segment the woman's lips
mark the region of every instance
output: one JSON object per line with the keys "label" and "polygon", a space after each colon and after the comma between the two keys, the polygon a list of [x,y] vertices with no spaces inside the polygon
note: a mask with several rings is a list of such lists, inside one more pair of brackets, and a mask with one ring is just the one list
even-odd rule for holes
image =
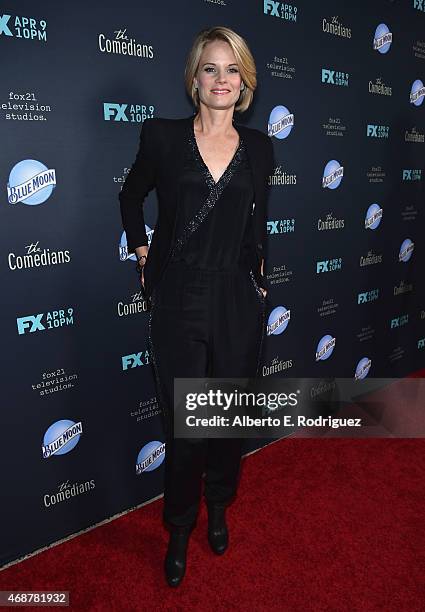
{"label": "woman's lips", "polygon": [[222,95],[230,92],[228,91],[230,90],[211,90],[212,93],[216,95]]}

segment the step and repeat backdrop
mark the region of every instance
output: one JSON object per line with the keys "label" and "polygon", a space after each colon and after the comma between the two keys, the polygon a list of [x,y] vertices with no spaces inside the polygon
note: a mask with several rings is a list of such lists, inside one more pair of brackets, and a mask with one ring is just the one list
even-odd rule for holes
{"label": "step and repeat backdrop", "polygon": [[[157,2],[84,3],[79,0],[70,3],[14,1],[0,9],[0,50],[3,70],[0,89],[1,181],[2,375],[1,446],[2,509],[1,566],[162,494],[164,441],[148,344],[148,311],[121,224],[118,195],[137,153],[141,125],[146,117],[186,117],[194,111],[182,84],[186,56],[199,29],[216,25],[228,25],[247,39],[257,63],[258,87],[252,107],[235,120],[266,132],[273,141],[276,165],[272,175],[267,226],[269,250],[266,272],[270,287],[261,375],[267,377],[399,377],[425,366],[424,220],[425,112],[425,0],[378,0],[362,3],[255,0],[164,0]],[[143,202],[149,239],[155,230],[157,203],[154,191]],[[246,452],[267,442],[247,440]]]}

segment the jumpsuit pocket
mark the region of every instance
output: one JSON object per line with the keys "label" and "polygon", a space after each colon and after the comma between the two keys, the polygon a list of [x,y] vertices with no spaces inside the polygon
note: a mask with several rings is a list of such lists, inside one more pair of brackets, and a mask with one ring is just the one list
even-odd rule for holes
{"label": "jumpsuit pocket", "polygon": [[256,292],[256,293],[262,304],[265,304],[267,296],[264,296],[253,273],[252,269],[250,269],[249,274],[250,274],[250,278]]}

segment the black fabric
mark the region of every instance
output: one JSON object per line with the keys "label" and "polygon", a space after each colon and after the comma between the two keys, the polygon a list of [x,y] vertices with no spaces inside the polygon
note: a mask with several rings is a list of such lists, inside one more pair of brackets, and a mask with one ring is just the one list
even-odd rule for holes
{"label": "black fabric", "polygon": [[[153,289],[160,279],[166,267],[170,250],[173,243],[176,215],[180,199],[180,191],[177,187],[182,173],[188,130],[193,124],[194,116],[181,119],[149,118],[144,121],[140,133],[139,149],[119,196],[123,227],[126,233],[129,252],[133,252],[136,247],[148,244],[143,209],[144,200],[149,192],[155,188],[158,196],[158,219],[150,246],[144,272],[146,298],[151,297]],[[261,131],[241,125],[235,122],[234,126],[245,143],[253,175],[255,195],[255,207],[253,218],[254,247],[256,252],[256,257],[253,261],[253,272],[259,286],[266,286],[266,279],[260,275],[261,259],[267,260],[266,222],[267,218],[266,212],[269,187],[269,177],[273,172],[274,165],[273,146],[270,138]]]}
{"label": "black fabric", "polygon": [[221,177],[215,182],[200,154],[193,131],[189,131],[184,163],[178,186],[180,197],[172,255],[163,275],[154,290],[150,318],[150,334],[151,352],[155,368],[158,395],[162,411],[166,443],[163,519],[171,525],[191,525],[197,518],[202,490],[202,475],[205,470],[204,495],[208,503],[229,504],[235,497],[238,485],[243,444],[241,438],[183,439],[174,437],[174,412],[183,408],[174,405],[174,378],[251,377],[258,375],[265,325],[266,302],[252,275],[252,257],[256,257],[253,235],[252,217],[254,197],[253,178],[243,139]]}
{"label": "black fabric", "polygon": [[183,261],[169,263],[161,279],[154,290],[150,318],[150,347],[156,375],[157,395],[162,411],[166,445],[165,462],[163,519],[172,525],[190,525],[196,520],[202,493],[202,474],[205,470],[204,496],[208,502],[228,504],[235,498],[239,481],[243,438],[174,438],[174,411],[183,408],[174,404],[174,378],[250,378],[258,375],[265,329],[265,317],[266,301],[259,295],[247,270],[242,268],[215,271],[192,268]]}
{"label": "black fabric", "polygon": [[[192,232],[179,252],[172,256],[172,261],[185,261],[191,268],[211,270],[220,270],[228,268],[239,262],[250,262],[254,251],[254,242],[252,220],[254,197],[253,177],[243,141],[241,139],[235,154],[219,180],[215,183],[197,148],[195,137],[191,135],[187,144],[185,163],[180,181],[181,199],[177,213],[176,238],[182,235],[195,216],[202,204],[210,196],[213,201],[206,217]],[[217,189],[226,178],[228,183],[221,190]]]}

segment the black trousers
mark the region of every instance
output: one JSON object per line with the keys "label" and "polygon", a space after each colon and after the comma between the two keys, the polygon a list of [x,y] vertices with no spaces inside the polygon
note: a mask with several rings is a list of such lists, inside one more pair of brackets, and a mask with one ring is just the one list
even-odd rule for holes
{"label": "black trousers", "polygon": [[171,525],[189,525],[196,521],[201,495],[202,476],[205,472],[204,496],[207,502],[229,504],[235,496],[239,477],[243,438],[223,438],[183,439],[174,437],[174,378],[253,377],[257,375],[265,328],[265,300],[246,266],[237,265],[224,271],[197,270],[180,261],[171,261],[153,292],[149,323],[149,337],[157,388],[157,395],[161,406],[166,440],[163,519]]}

